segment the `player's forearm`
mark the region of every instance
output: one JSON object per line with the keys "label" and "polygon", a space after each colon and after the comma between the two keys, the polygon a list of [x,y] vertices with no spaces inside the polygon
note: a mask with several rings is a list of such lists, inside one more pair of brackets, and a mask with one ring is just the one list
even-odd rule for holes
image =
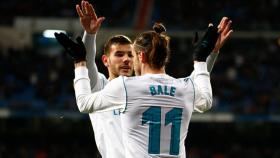
{"label": "player's forearm", "polygon": [[98,111],[104,111],[116,109],[122,108],[119,106],[124,104],[120,100],[119,102],[116,98],[117,101],[108,97],[105,96],[107,95],[103,95],[102,91],[91,93],[90,82],[90,80],[88,76],[88,69],[84,66],[85,62],[80,62],[80,65],[75,64],[75,72],[74,87],[76,99],[76,102],[78,106],[79,111],[83,113],[90,113]]}
{"label": "player's forearm", "polygon": [[85,30],[83,37],[83,39],[82,39],[86,48],[87,54],[87,59],[91,59],[89,60],[95,59],[96,53],[96,34],[90,34],[86,33],[86,32]]}
{"label": "player's forearm", "polygon": [[88,71],[86,67],[85,68],[86,62],[80,62],[75,64],[75,71],[74,88],[76,97],[76,101],[78,106],[78,109],[81,111],[79,112],[88,113],[91,111],[91,108],[86,102],[87,99],[85,99],[87,95],[88,95],[91,93],[89,80],[91,80],[88,77]]}
{"label": "player's forearm", "polygon": [[[210,53],[206,60],[207,66],[207,70],[210,74],[213,68],[219,53],[220,52],[213,52],[211,53]],[[191,79],[194,79],[194,72],[193,70],[190,76]]]}
{"label": "player's forearm", "polygon": [[194,65],[195,70],[193,71],[195,72],[194,77],[194,81],[198,88],[200,96],[200,101],[196,103],[201,105],[199,105],[197,106],[201,112],[205,111],[211,108],[212,104],[212,89],[210,81],[210,76],[208,71],[207,70],[207,64],[204,62],[196,62]]}
{"label": "player's forearm", "polygon": [[210,74],[213,68],[219,53],[220,52],[213,52],[211,53],[210,53],[206,60],[207,66],[207,70]]}
{"label": "player's forearm", "polygon": [[83,42],[84,42],[86,49],[87,52],[86,57],[87,63],[87,67],[89,71],[88,73],[90,80],[90,84],[93,90],[94,89],[98,89],[95,86],[100,82],[99,80],[98,73],[98,69],[95,62],[96,52],[96,34],[89,34],[85,32],[84,31]]}

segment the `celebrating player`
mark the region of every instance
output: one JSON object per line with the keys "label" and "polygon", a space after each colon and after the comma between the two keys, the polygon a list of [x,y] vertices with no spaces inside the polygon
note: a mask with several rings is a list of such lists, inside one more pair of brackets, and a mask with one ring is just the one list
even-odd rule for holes
{"label": "celebrating player", "polygon": [[[109,83],[102,91],[92,94],[91,93],[86,66],[85,57],[85,51],[81,39],[78,39],[78,44],[76,44],[62,34],[56,34],[58,41],[66,48],[76,61],[75,66],[75,90],[80,111],[92,112],[99,110],[103,110],[122,109],[121,118],[124,144],[127,157],[131,157],[139,154],[139,156],[150,155],[175,155],[184,156],[184,141],[191,113],[195,108],[199,111],[205,111],[211,106],[212,96],[209,74],[207,71],[206,58],[215,45],[218,36],[216,27],[210,26],[202,41],[195,47],[194,54],[195,67],[194,76],[194,82],[189,78],[182,80],[175,79],[165,74],[164,68],[169,56],[169,40],[167,35],[160,33],[166,30],[159,24],[154,31],[146,32],[138,36],[134,43],[134,53],[137,57],[135,58],[135,70],[141,70],[140,72],[143,76],[139,77],[129,78],[120,77]],[[170,136],[160,136],[161,132],[156,132],[161,130],[167,134],[171,131]],[[163,120],[161,115],[166,116]]]}
{"label": "celebrating player", "polygon": [[[96,34],[101,24],[104,19],[104,17],[97,18],[97,17],[91,4],[86,1],[82,1],[81,6],[77,5],[76,8],[82,25],[85,30],[83,40],[85,44],[87,52],[86,57],[87,63],[87,67],[89,71],[90,84],[93,92],[103,89],[108,82],[108,80],[114,79],[120,75],[129,76],[131,75],[131,71],[127,71],[128,73],[124,73],[127,72],[121,70],[126,70],[132,69],[133,62],[131,59],[132,44],[127,37],[122,35],[113,37],[108,40],[107,44],[105,44],[104,54],[102,57],[103,62],[108,69],[109,75],[109,79],[107,80],[104,75],[99,73],[95,63],[95,59],[96,51],[95,42]],[[124,157],[124,150],[122,141],[121,126],[119,112],[115,110],[111,110],[103,113],[89,113],[90,118],[92,123],[95,135],[95,139],[98,149],[103,157]],[[222,39],[216,45],[214,50],[207,59],[208,71],[210,72],[218,55],[219,50],[222,46],[225,41],[228,37],[225,33]],[[221,22],[222,26],[225,26],[225,17]]]}
{"label": "celebrating player", "polygon": [[[101,24],[105,17],[97,17],[93,8],[91,4],[86,1],[82,1],[81,6],[77,5],[76,8],[78,14],[80,18],[80,22],[83,27],[85,31],[83,38],[86,48],[87,53],[86,55],[87,63],[87,67],[89,70],[89,76],[92,93],[103,89],[106,84],[111,80],[121,75],[126,76],[131,76],[133,72],[133,64],[132,45],[132,41],[127,37],[123,35],[117,35],[109,38],[104,47],[104,54],[102,57],[103,64],[107,67],[109,74],[108,80],[103,74],[99,73],[95,62],[96,50],[96,44],[95,42],[96,34]],[[122,138],[121,127],[120,123],[119,110],[114,110],[101,113],[89,113],[90,118],[94,131],[95,141],[102,158],[124,157],[124,152]]]}
{"label": "celebrating player", "polygon": [[[106,18],[102,17],[97,18],[97,17],[91,4],[86,1],[82,1],[80,6],[78,5],[76,6],[77,12],[80,18],[80,21],[85,31],[84,35],[83,40],[85,44],[87,53],[86,55],[87,65],[89,72],[90,83],[92,92],[98,91],[104,88],[108,81],[117,77],[120,75],[130,76],[132,72],[132,64],[133,64],[131,52],[132,50],[132,44],[129,38],[125,36],[121,35],[114,36],[108,40],[105,46],[104,51],[104,55],[102,56],[102,60],[104,64],[108,69],[109,75],[109,79],[107,80],[103,74],[99,73],[95,63],[96,47],[95,42],[96,34],[102,22]],[[124,152],[122,140],[121,127],[120,119],[118,110],[112,110],[107,112],[97,113],[89,113],[90,119],[91,120],[95,135],[95,140],[99,151],[103,157],[110,157],[108,158],[117,157],[124,157]],[[211,53],[207,59],[208,69],[209,73],[211,71],[216,59],[218,55],[219,50],[223,45],[227,38],[228,38],[229,34],[221,34],[220,41],[217,42],[215,47],[213,53]],[[230,26],[230,23],[226,23],[226,18],[223,18],[219,26],[223,26],[225,29],[225,26]],[[191,76],[192,78],[194,73],[193,72]]]}
{"label": "celebrating player", "polygon": [[[165,74],[165,66],[169,58],[169,37],[161,32],[165,31],[161,25],[156,25],[155,31],[145,32],[139,35],[134,42],[133,51],[136,57],[134,58],[135,70],[140,70],[141,76],[128,78],[121,76],[109,82],[105,88],[99,92],[91,94],[87,70],[85,66],[85,62],[77,62],[75,65],[75,77],[74,84],[77,102],[78,106],[81,111],[92,112],[99,110],[118,109],[122,110],[121,120],[125,157],[140,157],[161,156],[176,156],[181,157],[186,154],[182,152],[184,148],[184,141],[186,137],[189,123],[192,112],[196,109],[203,112],[209,109],[212,103],[212,94],[209,75],[206,64],[206,57],[214,47],[218,36],[216,31],[213,26],[209,28],[209,33],[208,37],[214,37],[201,44],[195,51],[194,68],[194,82],[188,78],[183,80],[175,79]],[[203,44],[207,44],[204,50]]]}

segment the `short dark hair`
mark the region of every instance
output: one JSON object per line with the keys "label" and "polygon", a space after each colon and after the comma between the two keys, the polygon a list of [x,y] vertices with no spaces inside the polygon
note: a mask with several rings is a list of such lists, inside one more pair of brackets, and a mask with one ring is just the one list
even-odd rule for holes
{"label": "short dark hair", "polygon": [[104,54],[107,55],[109,54],[109,52],[111,45],[116,44],[124,45],[128,44],[132,44],[132,42],[130,38],[124,35],[116,35],[111,37],[110,37],[106,43],[105,42],[104,49]]}

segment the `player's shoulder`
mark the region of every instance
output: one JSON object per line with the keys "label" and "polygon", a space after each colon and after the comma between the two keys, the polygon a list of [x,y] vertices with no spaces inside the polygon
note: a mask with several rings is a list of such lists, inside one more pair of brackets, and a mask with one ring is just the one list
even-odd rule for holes
{"label": "player's shoulder", "polygon": [[99,79],[105,82],[108,82],[108,80],[104,74],[99,72],[98,71],[98,75]]}
{"label": "player's shoulder", "polygon": [[185,85],[187,83],[192,82],[190,77],[183,78],[179,78],[179,79],[173,77],[167,74],[144,74],[146,75],[138,76],[127,77],[125,76],[119,76],[119,79],[123,80],[123,82],[128,83],[128,82],[132,83],[138,83],[138,84],[146,82],[152,83],[167,84],[181,84]]}
{"label": "player's shoulder", "polygon": [[177,80],[181,82],[187,84],[185,83],[190,83],[194,81],[192,79],[189,75],[188,77],[178,78]]}
{"label": "player's shoulder", "polygon": [[98,77],[102,88],[103,87],[106,85],[107,85],[108,81],[109,82],[105,75],[102,73],[98,72]]}
{"label": "player's shoulder", "polygon": [[129,77],[123,76],[121,77],[123,81],[124,84],[127,85],[134,87],[137,86],[135,87],[139,87],[140,85],[140,87],[147,84],[151,84],[155,82],[158,77],[155,76],[157,75],[146,74],[145,75],[137,76],[133,76]]}
{"label": "player's shoulder", "polygon": [[183,89],[183,90],[190,89],[194,89],[194,83],[191,77],[185,77],[183,78],[178,78],[174,80],[174,84],[176,84],[176,87],[179,87]]}
{"label": "player's shoulder", "polygon": [[124,76],[118,76],[122,78],[122,80],[126,81],[127,82],[138,80],[142,80],[143,78],[143,76],[128,76],[130,77]]}
{"label": "player's shoulder", "polygon": [[104,88],[105,89],[110,91],[113,90],[111,91],[115,90],[119,90],[123,89],[125,85],[124,81],[126,77],[122,76],[120,76],[118,77],[113,79],[109,81],[108,82]]}
{"label": "player's shoulder", "polygon": [[120,75],[120,76],[110,81],[110,84],[127,85],[125,84],[130,83],[135,83],[133,82],[139,78],[140,77],[136,76],[130,77]]}
{"label": "player's shoulder", "polygon": [[105,75],[102,73],[98,72],[98,74],[99,78],[104,79],[106,79]]}

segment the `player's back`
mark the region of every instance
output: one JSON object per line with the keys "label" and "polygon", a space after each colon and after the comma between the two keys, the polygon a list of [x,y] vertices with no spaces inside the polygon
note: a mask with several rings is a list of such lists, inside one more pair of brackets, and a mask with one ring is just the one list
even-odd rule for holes
{"label": "player's back", "polygon": [[126,157],[142,158],[151,157],[185,157],[185,150],[184,141],[187,134],[189,122],[193,111],[194,97],[194,87],[192,81],[186,79],[185,81],[176,79],[164,74],[147,74],[147,75],[129,78],[126,79],[124,83],[126,88],[127,103],[125,112],[121,116],[124,143],[126,152]]}

